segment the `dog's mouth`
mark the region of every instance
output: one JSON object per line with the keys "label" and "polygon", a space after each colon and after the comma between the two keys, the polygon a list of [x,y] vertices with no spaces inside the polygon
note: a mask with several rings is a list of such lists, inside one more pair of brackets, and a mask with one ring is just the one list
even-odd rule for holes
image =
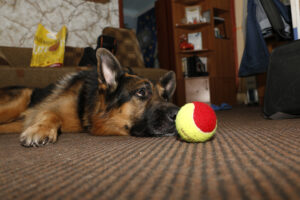
{"label": "dog's mouth", "polygon": [[179,109],[178,107],[170,103],[165,103],[158,106],[154,106],[146,111],[144,114],[143,118],[136,123],[131,129],[131,135],[135,136],[146,137],[156,137],[169,136],[173,136],[177,135],[177,133],[175,123],[176,116]]}

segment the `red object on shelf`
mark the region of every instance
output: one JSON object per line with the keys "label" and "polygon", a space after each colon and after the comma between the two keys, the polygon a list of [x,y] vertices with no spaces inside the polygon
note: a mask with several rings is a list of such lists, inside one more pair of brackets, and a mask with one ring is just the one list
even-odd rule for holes
{"label": "red object on shelf", "polygon": [[193,50],[194,49],[194,45],[190,43],[184,41],[180,43],[180,49],[183,50]]}
{"label": "red object on shelf", "polygon": [[194,45],[190,43],[187,42],[187,36],[184,34],[183,34],[179,37],[180,39],[180,49],[183,50],[192,50],[194,49]]}

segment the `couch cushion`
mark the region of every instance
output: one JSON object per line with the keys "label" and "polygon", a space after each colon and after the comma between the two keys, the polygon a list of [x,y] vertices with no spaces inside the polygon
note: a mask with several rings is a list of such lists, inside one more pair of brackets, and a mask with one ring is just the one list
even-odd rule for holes
{"label": "couch cushion", "polygon": [[83,56],[84,49],[83,48],[71,47],[65,47],[64,61],[63,66],[78,66],[82,56]]}
{"label": "couch cushion", "polygon": [[113,37],[117,40],[117,47],[116,56],[123,67],[145,67],[143,57],[135,32],[132,30],[120,28],[106,27],[105,29],[104,27],[102,34],[105,35]]}
{"label": "couch cushion", "polygon": [[83,70],[87,70],[90,68],[86,67],[66,67],[56,68],[34,67],[18,67],[0,66],[0,87],[14,86],[37,87],[39,88],[44,87],[50,84],[55,82],[62,77],[67,74],[80,71]]}
{"label": "couch cushion", "polygon": [[[19,67],[30,66],[31,59],[32,53],[32,48],[16,47],[0,47],[0,65],[7,65],[15,67]],[[83,48],[71,47],[65,47],[64,61],[63,66],[78,66],[80,60],[83,54],[84,49]]]}
{"label": "couch cushion", "polygon": [[136,68],[131,68],[135,74],[136,74],[143,77],[147,78],[152,81],[156,82],[159,81],[160,77],[161,77],[166,73],[169,71],[165,69],[155,68],[156,69],[150,68],[142,68],[138,67]]}
{"label": "couch cushion", "polygon": [[[88,67],[79,67],[73,66],[57,68],[32,67],[21,66],[17,68],[6,66],[0,66],[0,87],[14,86],[19,85],[17,86],[34,87],[44,87],[50,84],[55,82],[66,74],[76,72],[83,70],[88,70],[92,68]],[[169,71],[163,69],[141,68],[132,68],[133,71],[138,75],[149,79],[153,81],[158,81],[160,77]]]}
{"label": "couch cushion", "polygon": [[0,50],[4,60],[11,66],[17,67],[20,66],[29,66],[30,64],[32,52],[32,48],[16,47],[1,47]]}
{"label": "couch cushion", "polygon": [[1,50],[0,51],[0,65],[9,65],[9,64],[6,58],[3,54]]}

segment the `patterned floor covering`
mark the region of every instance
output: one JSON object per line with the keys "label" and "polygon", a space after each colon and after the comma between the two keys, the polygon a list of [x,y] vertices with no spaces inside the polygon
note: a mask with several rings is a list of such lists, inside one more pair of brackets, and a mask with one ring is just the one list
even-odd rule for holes
{"label": "patterned floor covering", "polygon": [[51,144],[41,148],[24,148],[18,144],[18,134],[0,135],[0,199],[134,199],[168,199],[172,200],[181,199],[232,199],[256,199],[300,199],[300,119],[282,120],[267,120],[263,118],[259,108],[255,107],[238,107],[228,111],[217,111],[218,121],[218,129],[214,138],[206,143],[186,143],[174,137],[156,138],[112,137],[95,137],[85,133],[75,134],[62,134],[56,144]]}

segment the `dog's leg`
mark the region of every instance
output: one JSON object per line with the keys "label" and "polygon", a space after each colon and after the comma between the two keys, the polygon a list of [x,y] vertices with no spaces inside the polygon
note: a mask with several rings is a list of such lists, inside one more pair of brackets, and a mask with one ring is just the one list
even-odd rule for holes
{"label": "dog's leg", "polygon": [[30,122],[29,126],[27,126],[23,132],[20,137],[20,141],[22,145],[28,147],[32,146],[36,147],[47,144],[48,142],[52,143],[56,142],[57,138],[58,130],[62,124],[62,120],[60,118],[58,114],[52,111],[45,111],[40,113],[39,113],[34,117],[34,121]]}
{"label": "dog's leg", "polygon": [[0,134],[15,133],[20,133],[22,131],[23,127],[23,123],[24,121],[22,120],[18,120],[20,121],[16,121],[8,123],[0,124]]}
{"label": "dog's leg", "polygon": [[[22,89],[0,90],[0,123],[6,123],[11,122],[17,119],[21,114],[23,112],[27,109],[27,107],[30,102],[30,98],[32,93],[32,89],[30,89],[24,88],[26,89]],[[3,132],[2,129],[1,132]]]}

